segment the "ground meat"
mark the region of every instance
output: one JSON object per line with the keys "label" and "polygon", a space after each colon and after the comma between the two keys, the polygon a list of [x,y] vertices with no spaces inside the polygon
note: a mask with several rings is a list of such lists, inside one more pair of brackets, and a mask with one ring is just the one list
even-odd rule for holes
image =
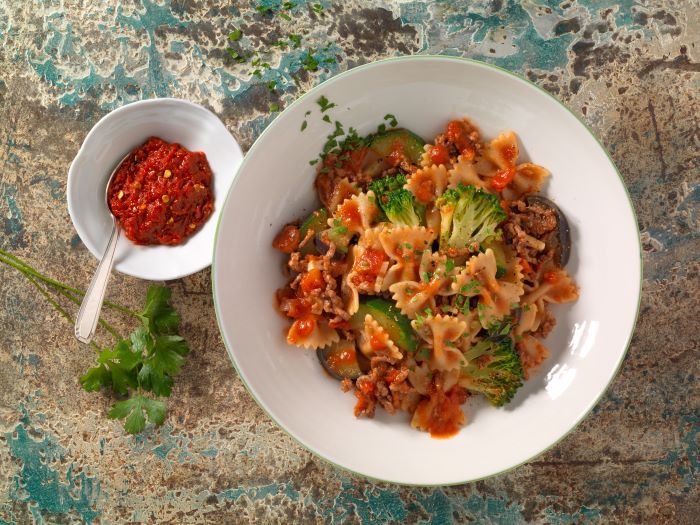
{"label": "ground meat", "polygon": [[[557,219],[554,210],[542,207],[536,204],[529,205],[521,199],[510,203],[511,212],[503,227],[506,241],[514,248],[518,256],[526,260],[534,269],[540,265],[546,260],[554,256],[553,244],[556,238]],[[545,247],[536,246],[537,242],[532,241],[541,241]]]}
{"label": "ground meat", "polygon": [[374,357],[371,361],[370,370],[367,374],[359,377],[356,382],[356,390],[355,394],[358,399],[355,409],[355,416],[373,417],[377,403],[388,412],[392,414],[406,405],[406,399],[414,390],[407,381],[409,370],[404,366],[391,364],[389,359]]}
{"label": "ground meat", "polygon": [[344,393],[349,391],[353,388],[353,384],[352,380],[348,378],[344,378],[341,382],[341,389]]}

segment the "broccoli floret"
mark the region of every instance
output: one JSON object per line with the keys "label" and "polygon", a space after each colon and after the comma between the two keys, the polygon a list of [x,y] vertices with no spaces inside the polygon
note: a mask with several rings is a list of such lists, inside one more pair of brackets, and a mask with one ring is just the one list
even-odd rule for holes
{"label": "broccoli floret", "polygon": [[501,207],[497,196],[486,192],[471,185],[467,186],[460,184],[457,188],[448,190],[436,200],[436,204],[441,214],[441,229],[439,241],[440,250],[462,254],[477,251],[482,244],[501,238],[501,232],[497,227],[507,216]]}
{"label": "broccoli floret", "polygon": [[396,175],[377,179],[371,182],[368,189],[373,191],[377,199],[378,205],[381,207],[384,203],[388,202],[388,194],[396,190],[403,188],[406,183],[406,176],[402,174],[398,174]]}
{"label": "broccoli floret", "polygon": [[463,386],[472,392],[483,394],[493,406],[499,407],[507,404],[522,385],[524,374],[521,362],[515,350],[510,336],[486,339],[476,344],[464,354],[468,364],[462,367]]}
{"label": "broccoli floret", "polygon": [[369,189],[373,191],[375,195],[377,204],[385,215],[392,223],[397,225],[418,226],[422,223],[425,212],[425,207],[417,202],[412,193],[402,187],[406,184],[406,177],[402,173],[395,176],[385,177],[374,181],[369,185]]}
{"label": "broccoli floret", "polygon": [[422,217],[424,217],[425,207],[417,202],[412,193],[405,189],[401,188],[388,194],[388,201],[383,206],[383,210],[389,220],[396,225],[417,226],[421,225]]}

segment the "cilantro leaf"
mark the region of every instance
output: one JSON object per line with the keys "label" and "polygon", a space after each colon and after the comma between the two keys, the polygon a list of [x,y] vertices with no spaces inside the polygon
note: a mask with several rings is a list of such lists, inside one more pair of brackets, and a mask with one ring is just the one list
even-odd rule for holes
{"label": "cilantro leaf", "polygon": [[324,113],[328,110],[334,107],[336,107],[336,104],[329,101],[329,99],[324,95],[323,95],[316,101],[320,108],[322,113]]}
{"label": "cilantro leaf", "polygon": [[172,293],[169,288],[163,286],[151,285],[148,290],[145,305],[143,310],[139,315],[143,322],[146,329],[154,333],[172,333],[177,331],[179,327],[179,316],[172,306],[168,302]]}
{"label": "cilantro leaf", "polygon": [[241,38],[242,34],[241,30],[237,28],[229,34],[228,39],[228,40],[233,42],[237,41]]}
{"label": "cilantro leaf", "polygon": [[138,395],[128,399],[116,402],[106,416],[111,419],[125,419],[124,424],[124,428],[128,433],[135,434],[142,432],[145,429],[146,419],[158,426],[165,422],[166,406],[164,402],[148,398],[142,395]]}
{"label": "cilantro leaf", "polygon": [[184,357],[190,350],[182,337],[178,336],[157,336],[154,341],[147,357],[143,359],[143,365],[138,374],[138,382],[144,390],[151,391],[158,396],[170,396],[173,382],[172,377],[180,372]]}
{"label": "cilantro leaf", "polygon": [[80,377],[80,382],[84,390],[88,392],[95,392],[100,390],[104,386],[111,386],[111,375],[108,369],[103,365],[101,364],[96,367],[89,368],[85,374]]}
{"label": "cilantro leaf", "polygon": [[129,388],[137,388],[137,373],[135,369],[141,361],[141,352],[132,352],[129,340],[122,340],[112,349],[103,349],[98,356],[98,366],[89,369],[80,379],[80,383],[86,391],[98,391],[103,387],[111,387],[116,393],[126,394]]}

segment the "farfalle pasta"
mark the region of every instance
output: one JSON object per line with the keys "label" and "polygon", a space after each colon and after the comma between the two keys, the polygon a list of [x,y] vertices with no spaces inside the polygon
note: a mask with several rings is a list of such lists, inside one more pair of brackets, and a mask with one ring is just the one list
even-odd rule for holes
{"label": "farfalle pasta", "polygon": [[359,137],[354,131],[341,140],[335,134],[317,164],[316,188],[323,206],[302,221],[286,224],[272,244],[288,256],[289,282],[276,293],[279,311],[291,321],[287,336],[289,344],[315,350],[323,368],[357,398],[354,415],[372,417],[378,407],[390,412],[409,411],[413,427],[440,438],[454,434],[467,420],[461,406],[472,396],[483,396],[497,408],[509,403],[523,383],[550,354],[543,342],[556,323],[548,305],[576,301],[580,292],[565,267],[571,249],[567,225],[561,210],[538,193],[550,174],[545,168],[521,158],[517,135],[510,129],[487,141],[469,119],[453,120],[429,145],[411,131],[397,128]]}

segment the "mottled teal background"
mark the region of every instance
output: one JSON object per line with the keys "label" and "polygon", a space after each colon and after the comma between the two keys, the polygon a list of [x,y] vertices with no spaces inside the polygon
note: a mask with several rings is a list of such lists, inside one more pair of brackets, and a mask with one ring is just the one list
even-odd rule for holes
{"label": "mottled teal background", "polygon": [[[0,244],[57,278],[85,286],[96,263],[74,233],[65,205],[66,171],[88,130],[106,112],[134,100],[166,96],[188,98],[213,109],[246,149],[275,116],[268,109],[271,102],[284,106],[311,87],[341,71],[375,59],[413,53],[441,53],[481,59],[518,72],[561,99],[590,125],[611,153],[630,189],[639,218],[644,252],[644,293],[638,328],[622,370],[604,398],[578,429],[547,453],[512,472],[465,486],[423,489],[376,484],[335,469],[300,448],[268,419],[250,398],[229,363],[215,324],[208,271],[171,283],[193,351],[174,389],[166,424],[137,438],[126,436],[119,425],[104,418],[111,399],[80,391],[77,379],[92,355],[73,340],[70,329],[17,274],[0,267],[0,523],[432,523],[700,523],[700,473],[698,364],[700,148],[700,10],[699,2],[525,1],[322,1],[325,10],[317,16],[303,0],[292,12],[292,21],[257,14],[255,5],[280,5],[273,1],[220,4],[208,0],[188,1],[100,2],[48,1],[0,3]],[[226,36],[235,26],[243,31],[240,50],[267,50],[272,42],[294,31],[304,35],[301,49],[273,50],[261,79],[252,75],[250,65],[237,64],[226,54]],[[148,284],[116,274],[108,293],[116,300],[136,307]],[[334,59],[317,72],[303,71],[301,63],[309,49],[317,60]],[[264,85],[272,79],[280,86],[273,94]]]}

